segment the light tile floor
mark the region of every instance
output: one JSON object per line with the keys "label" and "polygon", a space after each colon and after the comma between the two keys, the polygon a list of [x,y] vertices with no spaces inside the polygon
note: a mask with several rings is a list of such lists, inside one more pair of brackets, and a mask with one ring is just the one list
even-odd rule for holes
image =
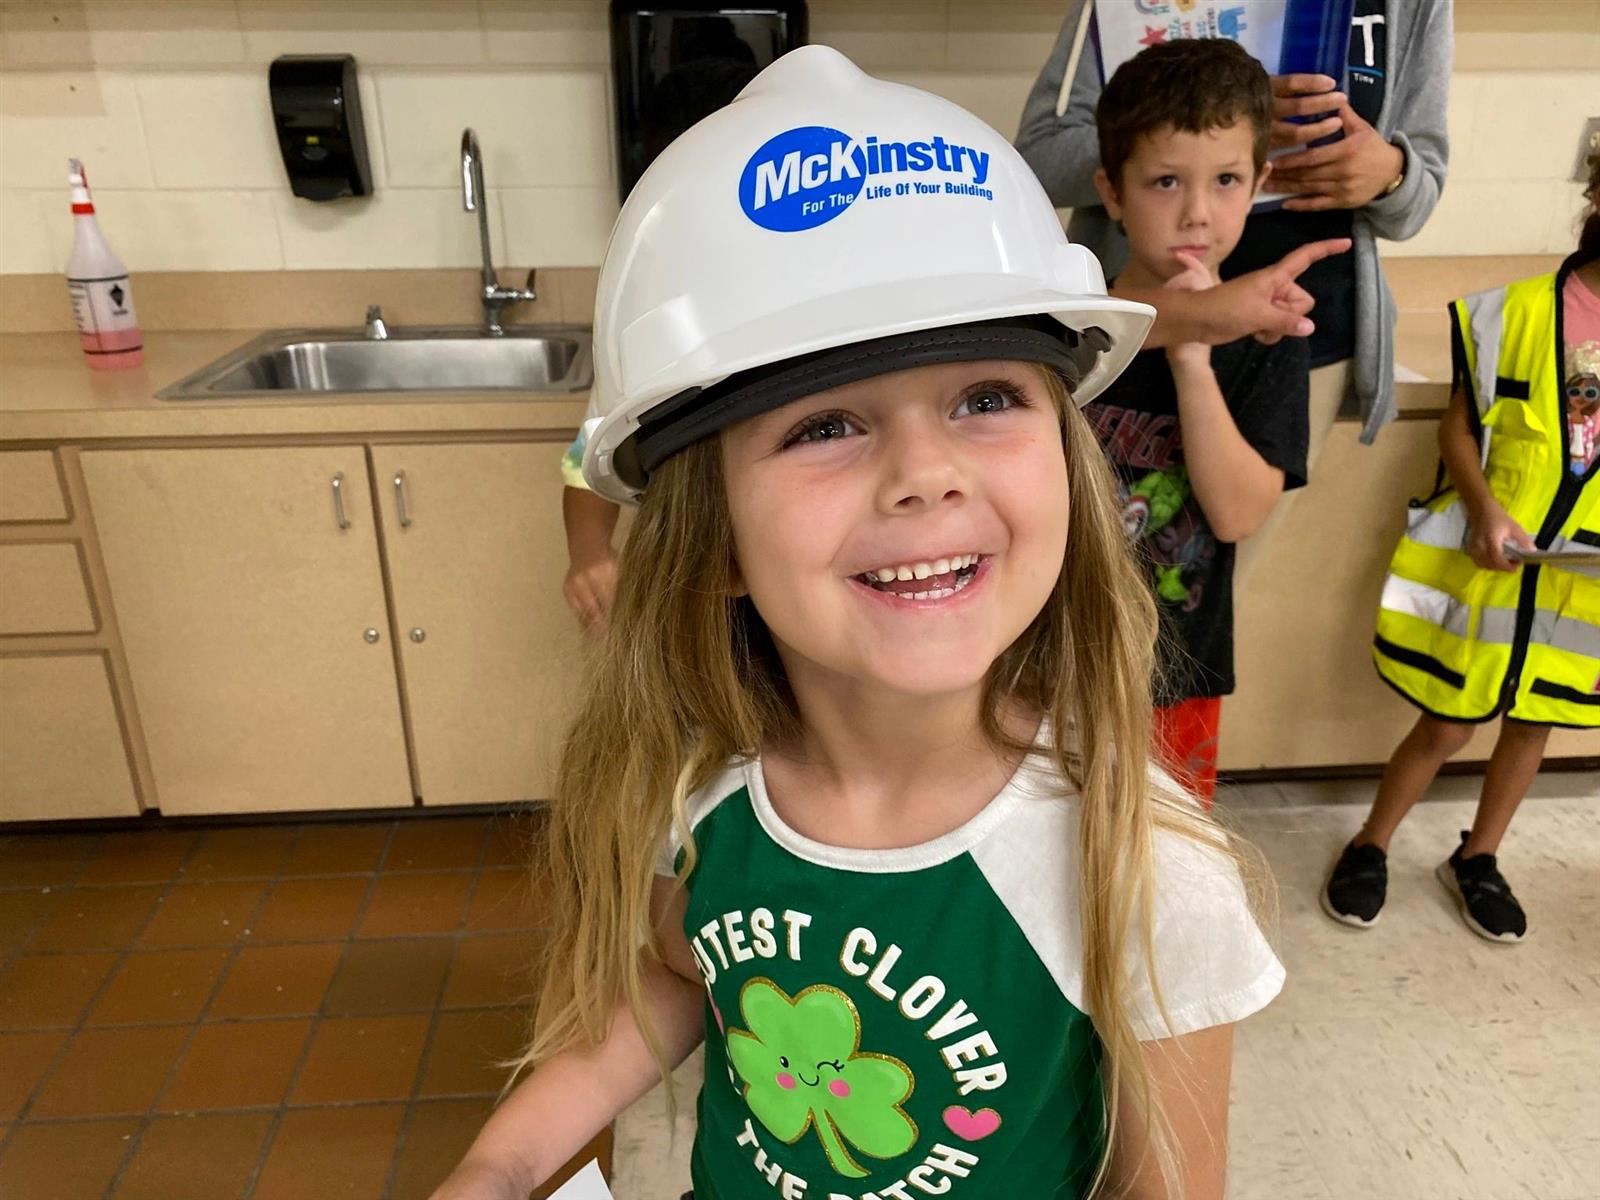
{"label": "light tile floor", "polygon": [[[1358,823],[1372,794],[1372,781],[1251,785],[1228,792],[1223,802],[1234,823],[1266,852],[1280,888],[1277,940],[1290,980],[1279,1001],[1240,1028],[1233,1097],[1230,1200],[1600,1200],[1600,781],[1593,774],[1551,773],[1537,779],[1503,849],[1502,867],[1530,915],[1530,938],[1520,947],[1492,946],[1469,933],[1432,873],[1470,821],[1480,779],[1443,778],[1403,826],[1392,848],[1390,901],[1378,926],[1366,932],[1332,923],[1318,908],[1317,893],[1327,867]],[[686,1186],[698,1060],[682,1069],[676,1131],[670,1130],[659,1090],[626,1114],[617,1126],[614,1189],[618,1200],[676,1200]]]}

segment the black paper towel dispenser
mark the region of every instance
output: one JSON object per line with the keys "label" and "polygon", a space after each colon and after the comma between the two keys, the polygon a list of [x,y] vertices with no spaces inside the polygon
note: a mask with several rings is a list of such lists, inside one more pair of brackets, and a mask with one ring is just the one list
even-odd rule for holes
{"label": "black paper towel dispenser", "polygon": [[647,166],[667,144],[702,117],[730,102],[757,73],[783,54],[807,42],[808,11],[805,0],[779,0],[724,6],[656,0],[611,0],[612,55],[618,128],[619,187],[624,201]]}
{"label": "black paper towel dispenser", "polygon": [[279,146],[294,194],[316,202],[371,194],[372,185],[354,56],[346,55],[286,55],[274,60],[269,71],[269,89]]}

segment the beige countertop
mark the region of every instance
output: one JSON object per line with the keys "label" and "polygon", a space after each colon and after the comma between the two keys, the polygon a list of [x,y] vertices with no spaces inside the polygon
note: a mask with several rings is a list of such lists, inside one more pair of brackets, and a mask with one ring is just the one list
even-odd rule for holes
{"label": "beige countertop", "polygon": [[85,364],[76,333],[0,334],[0,442],[296,436],[372,436],[439,433],[530,433],[570,439],[581,421],[588,394],[420,393],[403,397],[346,394],[262,400],[159,400],[154,393],[249,341],[256,334],[239,330],[146,332],[143,366],[132,370],[92,371]]}
{"label": "beige countertop", "polygon": [[[353,394],[275,399],[159,400],[155,393],[252,339],[251,331],[147,331],[144,364],[138,369],[98,372],[87,368],[74,333],[0,334],[0,442],[313,436],[375,437],[443,433],[540,434],[556,441],[571,437],[581,421],[588,394],[426,393],[378,398]],[[1397,331],[1397,361],[1428,380],[1398,386],[1399,407],[1406,412],[1437,412],[1445,406],[1449,373],[1448,339],[1442,314],[1404,313]]]}

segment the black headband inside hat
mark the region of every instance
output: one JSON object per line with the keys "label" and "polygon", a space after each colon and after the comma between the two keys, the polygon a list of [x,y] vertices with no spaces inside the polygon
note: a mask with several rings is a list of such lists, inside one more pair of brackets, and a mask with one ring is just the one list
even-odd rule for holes
{"label": "black headband inside hat", "polygon": [[1047,316],[1020,316],[886,336],[842,347],[827,349],[735,374],[707,388],[691,388],[664,401],[642,415],[638,430],[613,456],[613,471],[631,487],[643,488],[652,472],[667,458],[737,422],[822,391],[899,370],[936,364],[996,359],[1039,363],[1055,369],[1072,389],[1111,343],[1109,335],[1097,326],[1078,332]]}

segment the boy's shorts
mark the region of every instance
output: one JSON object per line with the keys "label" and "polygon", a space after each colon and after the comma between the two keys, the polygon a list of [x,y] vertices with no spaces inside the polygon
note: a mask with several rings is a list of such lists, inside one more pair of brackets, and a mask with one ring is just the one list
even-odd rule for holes
{"label": "boy's shorts", "polygon": [[1160,763],[1208,809],[1213,803],[1216,789],[1218,737],[1222,697],[1198,697],[1167,707],[1158,707],[1154,710],[1153,740]]}

